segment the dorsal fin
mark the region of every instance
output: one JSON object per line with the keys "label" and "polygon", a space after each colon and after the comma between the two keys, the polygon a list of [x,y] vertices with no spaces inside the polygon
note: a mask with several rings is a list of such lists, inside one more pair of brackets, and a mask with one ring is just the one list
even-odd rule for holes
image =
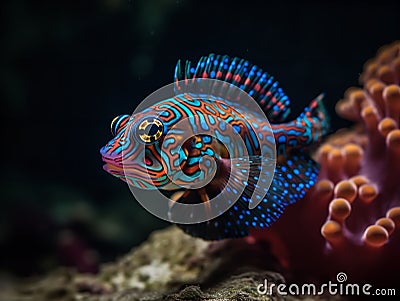
{"label": "dorsal fin", "polygon": [[[184,80],[186,82],[191,79],[202,78],[216,79],[230,83],[240,88],[253,97],[263,110],[268,118],[273,122],[283,122],[290,113],[290,103],[289,99],[278,85],[278,82],[269,74],[246,60],[238,58],[231,58],[226,55],[221,55],[210,54],[210,55],[201,57],[196,65],[192,65],[190,61],[186,61],[182,69],[180,60],[176,65],[174,83],[175,81],[175,91],[178,95],[182,89],[177,82]],[[214,95],[219,96],[223,97],[223,95]]]}

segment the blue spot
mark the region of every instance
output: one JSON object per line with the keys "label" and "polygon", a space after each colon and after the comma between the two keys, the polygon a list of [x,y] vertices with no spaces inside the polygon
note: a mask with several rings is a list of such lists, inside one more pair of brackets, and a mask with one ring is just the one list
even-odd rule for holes
{"label": "blue spot", "polygon": [[211,137],[209,136],[203,136],[202,139],[204,143],[210,143],[211,141]]}
{"label": "blue spot", "polygon": [[215,120],[213,116],[211,115],[207,115],[210,123],[212,124],[210,125],[214,125],[215,124]]}
{"label": "blue spot", "polygon": [[233,125],[233,128],[236,134],[239,134],[241,129],[240,126],[236,125]]}

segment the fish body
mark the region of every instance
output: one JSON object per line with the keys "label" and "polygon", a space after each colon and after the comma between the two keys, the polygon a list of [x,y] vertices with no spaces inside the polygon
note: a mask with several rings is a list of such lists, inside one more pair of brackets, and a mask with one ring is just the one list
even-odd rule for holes
{"label": "fish body", "polygon": [[[201,58],[193,68],[188,61],[182,67],[179,61],[175,71],[175,96],[159,101],[148,108],[131,116],[122,114],[113,120],[111,127],[114,137],[101,151],[105,170],[134,187],[142,189],[157,189],[169,192],[173,199],[182,203],[204,203],[221,192],[229,177],[234,174],[232,168],[240,169],[243,161],[235,161],[236,165],[230,165],[235,158],[249,158],[245,165],[250,171],[245,178],[238,179],[246,186],[234,205],[221,215],[208,221],[195,224],[180,224],[181,229],[192,235],[210,240],[246,236],[251,228],[262,228],[270,226],[282,213],[286,206],[302,198],[306,192],[315,182],[318,172],[318,166],[308,154],[309,149],[318,143],[327,132],[329,127],[321,96],[314,99],[296,119],[287,121],[290,110],[290,101],[272,76],[245,60],[212,54]],[[265,115],[236,102],[229,94],[216,92],[206,96],[198,94],[188,93],[185,89],[185,83],[199,78],[219,80],[239,88],[253,98],[259,105]],[[255,192],[260,175],[262,162],[274,156],[275,151],[278,159],[270,187],[265,193],[255,195],[260,201],[254,209],[249,209],[250,196]],[[203,187],[191,189],[195,182],[205,180],[212,172],[214,178]],[[175,126],[183,120],[189,120],[183,129]],[[234,135],[240,138],[243,143],[235,143]],[[187,140],[188,132],[193,134]]]}

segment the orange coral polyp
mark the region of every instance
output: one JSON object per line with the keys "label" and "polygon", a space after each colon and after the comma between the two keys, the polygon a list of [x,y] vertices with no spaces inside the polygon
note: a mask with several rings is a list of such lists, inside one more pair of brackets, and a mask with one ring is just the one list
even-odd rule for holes
{"label": "orange coral polyp", "polygon": [[368,245],[375,247],[380,247],[384,245],[388,240],[389,235],[387,231],[384,227],[377,225],[370,225],[365,231],[363,237],[364,242]]}
{"label": "orange coral polyp", "polygon": [[331,201],[329,205],[329,209],[330,217],[333,219],[341,222],[345,220],[350,214],[351,210],[351,206],[349,201],[343,198],[337,198],[332,201]]}
{"label": "orange coral polyp", "polygon": [[342,182],[337,183],[334,189],[334,197],[337,198],[343,198],[347,200],[351,203],[354,201],[357,196],[357,187],[352,181],[346,180],[340,181]]}
{"label": "orange coral polyp", "polygon": [[379,122],[378,129],[382,137],[386,138],[387,135],[393,130],[397,128],[397,124],[395,120],[391,118],[387,117],[383,119]]}

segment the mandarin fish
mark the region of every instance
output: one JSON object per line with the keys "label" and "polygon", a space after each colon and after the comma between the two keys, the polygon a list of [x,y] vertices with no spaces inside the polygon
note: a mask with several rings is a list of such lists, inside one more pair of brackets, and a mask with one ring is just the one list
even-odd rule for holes
{"label": "mandarin fish", "polygon": [[[252,228],[267,228],[280,217],[286,206],[300,200],[314,184],[317,178],[319,166],[309,155],[310,149],[319,143],[329,129],[329,121],[322,101],[323,95],[316,97],[296,119],[288,120],[290,112],[290,103],[289,99],[272,76],[246,60],[227,56],[211,54],[203,57],[193,66],[189,60],[183,66],[179,60],[175,69],[175,95],[153,104],[148,108],[132,115],[119,115],[111,122],[111,130],[114,137],[101,150],[105,170],[136,188],[147,190],[159,190],[166,194],[175,202],[186,204],[205,203],[223,191],[229,177],[247,169],[246,179],[239,179],[244,186],[243,192],[236,191],[237,199],[224,213],[210,220],[192,224],[177,223],[189,235],[209,240],[214,240],[247,236]],[[257,112],[253,112],[250,107],[235,102],[235,98],[228,93],[221,93],[214,89],[212,96],[189,93],[185,90],[185,84],[196,79],[212,79],[238,88],[254,100],[270,122],[267,126]],[[272,144],[277,157],[270,183],[269,189],[255,196],[259,201],[254,208],[249,209],[250,197],[254,196],[257,186],[257,182],[263,175],[262,162],[267,161],[262,154],[260,141],[268,140],[268,128],[272,131]],[[204,171],[200,169],[200,164],[206,156],[214,162],[216,170],[212,180],[203,187],[191,189],[189,182]],[[229,161],[233,156],[222,142],[229,134],[226,125],[230,125],[243,141],[244,147],[234,149],[238,158],[232,170]],[[181,119],[197,116],[187,126],[188,131],[208,130],[218,134],[218,136],[202,132],[184,141],[179,132],[174,133],[173,128]],[[248,154],[248,160],[239,158],[242,153]],[[129,172],[124,171],[124,164],[130,165]]]}

